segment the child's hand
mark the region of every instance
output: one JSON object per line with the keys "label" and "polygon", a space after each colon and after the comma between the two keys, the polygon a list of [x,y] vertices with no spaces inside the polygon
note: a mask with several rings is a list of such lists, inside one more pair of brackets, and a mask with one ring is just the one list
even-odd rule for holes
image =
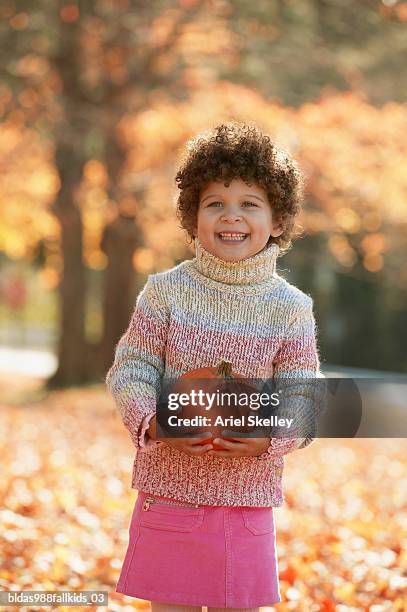
{"label": "child's hand", "polygon": [[210,432],[206,432],[195,436],[190,438],[162,438],[162,441],[168,445],[181,451],[193,456],[197,456],[205,454],[213,448],[212,443],[202,445],[202,439],[209,438],[211,443],[212,441],[212,437]]}
{"label": "child's hand", "polygon": [[[208,450],[214,449],[212,443],[208,444],[203,445],[201,440],[209,438],[211,443],[212,441],[212,436],[210,432],[206,432],[190,438],[162,438],[161,440],[167,444],[184,452],[193,456],[205,454]],[[151,420],[147,433],[150,438],[154,440],[157,440],[156,416],[154,415]]]}
{"label": "child's hand", "polygon": [[259,438],[250,438],[234,437],[234,432],[225,429],[221,434],[228,438],[228,441],[221,437],[214,439],[214,442],[225,450],[212,450],[208,451],[208,455],[221,457],[236,458],[246,456],[257,456],[267,451],[270,443],[270,439],[265,437]]}

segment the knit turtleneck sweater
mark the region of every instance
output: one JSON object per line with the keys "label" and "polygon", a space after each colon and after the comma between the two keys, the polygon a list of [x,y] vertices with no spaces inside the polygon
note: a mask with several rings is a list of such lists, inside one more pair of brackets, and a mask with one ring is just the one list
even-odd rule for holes
{"label": "knit turtleneck sweater", "polygon": [[282,481],[284,455],[311,443],[314,439],[309,431],[297,431],[295,438],[282,437],[270,439],[269,450],[258,456],[227,458],[207,455],[191,456],[160,441],[150,440],[146,434],[150,419],[154,416],[163,380],[177,378],[190,370],[215,366],[222,358],[233,363],[233,370],[246,377],[279,380],[306,380],[320,376],[315,323],[312,298],[288,282],[275,271],[280,248],[275,243],[251,257],[237,262],[227,262],[211,254],[195,239],[195,259],[185,261],[169,270],[151,275],[138,297],[128,328],[117,344],[114,362],[106,376],[106,383],[118,407],[124,424],[128,429],[136,448],[131,485],[135,489],[192,503],[233,506],[279,506],[283,504]]}
{"label": "knit turtleneck sweater", "polygon": [[203,275],[209,279],[237,287],[246,288],[251,285],[257,285],[265,283],[261,289],[271,286],[276,283],[276,261],[279,254],[279,246],[274,243],[253,256],[236,262],[231,262],[225,261],[210,253],[205,249],[197,238],[195,238],[195,259],[193,262],[197,270]]}

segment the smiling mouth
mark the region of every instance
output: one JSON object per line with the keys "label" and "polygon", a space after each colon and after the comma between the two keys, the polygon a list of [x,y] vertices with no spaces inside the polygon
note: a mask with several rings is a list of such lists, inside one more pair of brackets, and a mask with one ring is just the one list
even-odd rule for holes
{"label": "smiling mouth", "polygon": [[240,243],[244,241],[248,236],[249,234],[244,233],[230,232],[223,232],[215,234],[217,235],[217,236],[222,242],[227,243]]}

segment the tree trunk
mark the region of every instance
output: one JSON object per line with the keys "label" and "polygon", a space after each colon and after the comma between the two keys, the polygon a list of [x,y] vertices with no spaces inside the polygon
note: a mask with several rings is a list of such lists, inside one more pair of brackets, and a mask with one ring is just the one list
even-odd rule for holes
{"label": "tree trunk", "polygon": [[117,216],[105,226],[101,246],[108,259],[108,263],[105,272],[103,294],[103,320],[104,328],[100,354],[103,373],[105,374],[112,364],[115,347],[120,337],[127,327],[134,303],[135,283],[136,276],[132,262],[134,250],[143,244],[142,234],[135,220],[136,212],[136,203],[130,199],[128,189],[123,189],[121,183],[122,175],[126,160],[126,152],[120,142],[117,130],[117,126],[124,112],[119,103],[115,109],[111,107],[105,131],[106,136],[105,159],[109,180],[108,196],[110,201],[116,204]]}
{"label": "tree trunk", "polygon": [[86,366],[85,315],[85,303],[86,291],[85,270],[82,257],[83,250],[82,231],[82,223],[80,211],[75,202],[75,191],[80,181],[82,173],[82,165],[74,148],[61,141],[56,148],[56,166],[60,175],[61,188],[53,208],[61,227],[61,246],[64,265],[62,278],[60,286],[60,334],[58,350],[58,357],[59,363],[57,371],[47,383],[50,388],[84,383],[87,379]]}
{"label": "tree trunk", "polygon": [[83,145],[89,126],[89,121],[83,101],[80,78],[81,72],[80,41],[80,22],[71,23],[61,20],[59,24],[59,48],[52,61],[61,79],[60,118],[55,131],[56,144],[55,153],[55,162],[59,177],[61,187],[53,207],[61,228],[61,244],[63,263],[63,274],[60,286],[60,334],[58,350],[59,365],[56,373],[48,382],[48,387],[59,387],[84,383],[88,380],[87,365],[87,348],[85,336],[85,308],[86,288],[85,267],[83,261],[83,229],[80,208],[76,199],[76,193],[81,181],[86,156]]}
{"label": "tree trunk", "polygon": [[104,371],[106,372],[112,364],[115,346],[128,325],[135,301],[135,274],[132,263],[132,258],[135,249],[143,243],[140,235],[140,231],[134,221],[133,216],[120,213],[115,220],[106,225],[102,242],[102,248],[108,259],[108,263],[105,273],[103,311],[104,330],[101,351]]}

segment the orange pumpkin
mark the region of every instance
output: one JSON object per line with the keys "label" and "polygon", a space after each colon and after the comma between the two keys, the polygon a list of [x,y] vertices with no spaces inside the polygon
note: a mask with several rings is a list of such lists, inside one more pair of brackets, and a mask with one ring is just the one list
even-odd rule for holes
{"label": "orange pumpkin", "polygon": [[[200,384],[198,388],[206,393],[213,393],[217,391],[224,392],[244,393],[249,394],[257,391],[253,384],[235,382],[238,379],[244,379],[245,377],[233,371],[232,363],[222,359],[216,367],[207,367],[191,370],[183,374],[171,390],[172,392],[183,393],[190,393],[194,390],[197,391],[198,387],[192,380],[205,380],[205,385]],[[187,406],[182,408],[182,417],[187,418],[198,415],[209,416],[207,410],[201,406]],[[234,439],[221,436],[221,432],[225,427],[212,425],[208,429],[212,435],[212,439],[219,437],[226,439],[233,440]],[[235,412],[242,416],[242,407],[234,407]],[[225,450],[220,446],[212,442],[214,450]],[[208,444],[208,439],[204,439],[198,444],[203,445]],[[245,406],[243,411],[248,411]],[[235,429],[232,427],[226,427],[230,429]]]}
{"label": "orange pumpkin", "polygon": [[181,378],[214,378],[219,379],[244,378],[243,376],[237,373],[233,372],[232,367],[232,363],[222,359],[217,366],[213,367],[207,367],[191,370],[183,374]]}

